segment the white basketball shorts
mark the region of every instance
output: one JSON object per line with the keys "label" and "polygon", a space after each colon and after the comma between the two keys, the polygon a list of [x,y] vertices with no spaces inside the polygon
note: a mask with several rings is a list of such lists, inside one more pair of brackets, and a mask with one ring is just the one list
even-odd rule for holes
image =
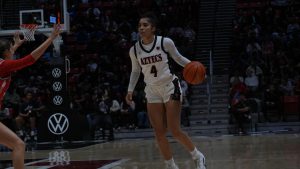
{"label": "white basketball shorts", "polygon": [[164,85],[146,85],[145,90],[146,98],[148,103],[165,103],[169,101],[170,99],[175,100],[182,101],[182,92],[179,80],[176,76],[176,78],[168,84]]}

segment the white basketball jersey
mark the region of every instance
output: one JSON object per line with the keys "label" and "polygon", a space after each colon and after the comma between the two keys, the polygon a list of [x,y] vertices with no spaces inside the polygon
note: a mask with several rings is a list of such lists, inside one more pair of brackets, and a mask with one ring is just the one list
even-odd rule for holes
{"label": "white basketball jersey", "polygon": [[168,62],[168,55],[164,50],[162,42],[163,38],[163,37],[159,36],[155,36],[155,38],[153,44],[151,48],[147,50],[144,46],[141,41],[136,42],[134,46],[134,51],[138,61],[142,69],[142,71],[144,75],[144,82],[148,85],[160,85],[171,82],[173,78],[173,75],[170,70]]}

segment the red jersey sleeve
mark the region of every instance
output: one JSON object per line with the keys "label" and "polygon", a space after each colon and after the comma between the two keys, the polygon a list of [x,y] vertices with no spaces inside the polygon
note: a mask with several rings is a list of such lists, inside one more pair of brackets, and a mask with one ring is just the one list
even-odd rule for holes
{"label": "red jersey sleeve", "polygon": [[0,77],[4,77],[15,71],[19,70],[23,68],[32,65],[36,60],[31,56],[33,55],[28,55],[24,57],[19,59],[13,60],[4,60],[1,62],[0,60]]}

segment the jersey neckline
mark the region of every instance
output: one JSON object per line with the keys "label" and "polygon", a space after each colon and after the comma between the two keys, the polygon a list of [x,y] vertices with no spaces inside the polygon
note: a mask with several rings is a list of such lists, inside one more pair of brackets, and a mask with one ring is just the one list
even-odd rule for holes
{"label": "jersey neckline", "polygon": [[155,35],[154,41],[152,46],[150,50],[147,50],[144,48],[141,40],[139,40],[139,44],[142,50],[148,53],[152,52],[152,51],[155,47],[156,46],[157,36]]}

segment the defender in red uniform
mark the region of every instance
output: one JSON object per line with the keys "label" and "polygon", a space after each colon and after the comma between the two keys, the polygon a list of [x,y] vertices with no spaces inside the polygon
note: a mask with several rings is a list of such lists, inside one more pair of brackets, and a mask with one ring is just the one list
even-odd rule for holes
{"label": "defender in red uniform", "polygon": [[[18,32],[14,36],[14,45],[9,41],[4,39],[0,39],[0,109],[1,111],[1,106],[4,95],[8,88],[11,81],[11,73],[18,70],[31,65],[38,59],[39,59],[46,50],[51,44],[54,39],[60,34],[60,25],[55,25],[51,34],[45,42],[44,42],[38,47],[28,55],[20,59],[12,60],[12,57],[17,48],[24,42],[24,39],[20,39]],[[0,122],[0,143],[6,146],[12,150],[12,154],[13,166],[16,169],[24,169],[24,159],[25,145],[23,141],[12,131]]]}

